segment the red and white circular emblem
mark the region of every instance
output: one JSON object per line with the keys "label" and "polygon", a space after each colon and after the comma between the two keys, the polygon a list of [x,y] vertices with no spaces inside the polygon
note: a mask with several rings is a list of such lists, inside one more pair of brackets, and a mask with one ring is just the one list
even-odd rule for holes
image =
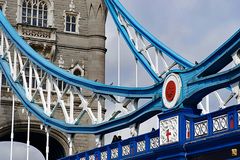
{"label": "red and white circular emblem", "polygon": [[176,94],[176,83],[175,85],[174,80],[173,82],[172,80],[168,82],[166,86],[166,92],[165,90],[166,98],[170,103],[172,100],[173,100]]}
{"label": "red and white circular emblem", "polygon": [[174,106],[177,102],[180,96],[181,89],[182,85],[181,80],[179,76],[180,75],[174,74],[176,73],[171,73],[171,74],[167,76],[164,82],[163,87],[162,93],[163,101],[163,102],[165,106],[166,107],[170,109],[170,108],[174,107]]}

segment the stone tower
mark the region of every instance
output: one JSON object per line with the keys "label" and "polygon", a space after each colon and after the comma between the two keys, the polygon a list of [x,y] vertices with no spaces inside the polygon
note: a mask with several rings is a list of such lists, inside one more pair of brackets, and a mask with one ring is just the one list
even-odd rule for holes
{"label": "stone tower", "polygon": [[[96,80],[100,82],[105,82],[105,39],[105,24],[107,11],[103,0],[0,0],[0,7],[10,22],[16,29],[21,36],[39,53],[60,67],[71,71],[77,75],[86,77],[87,79]],[[1,111],[0,126],[0,141],[6,141],[10,140],[11,122],[11,116],[12,94],[3,76],[3,82],[1,102],[0,113]],[[68,142],[65,134],[51,128],[50,138],[50,159],[55,159],[64,156],[68,154]],[[15,115],[15,122],[14,141],[26,143],[27,123],[26,119],[27,119],[26,113],[21,112],[23,108],[18,100],[16,100]],[[45,156],[45,140],[39,142],[39,139],[45,139],[45,131],[40,129],[41,123],[32,116],[31,119],[31,135],[30,144],[38,148]],[[83,151],[95,147],[95,137],[90,135],[75,135],[74,146],[74,151]],[[93,112],[96,111],[96,107],[92,107]],[[86,124],[89,120],[86,116]],[[52,151],[51,148],[56,148]]]}

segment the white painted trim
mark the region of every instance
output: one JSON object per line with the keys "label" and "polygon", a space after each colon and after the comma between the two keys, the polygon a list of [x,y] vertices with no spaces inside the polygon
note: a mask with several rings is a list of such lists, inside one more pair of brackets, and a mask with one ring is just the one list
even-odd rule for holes
{"label": "white painted trim", "polygon": [[[174,73],[172,73],[168,75],[165,80],[163,86],[162,92],[162,96],[163,102],[165,107],[169,109],[173,108],[176,104],[180,97],[182,85],[181,79],[179,75]],[[166,87],[169,81],[173,81],[175,83],[176,87],[176,93],[172,101],[170,103],[167,99],[166,96],[165,92],[166,94]]]}

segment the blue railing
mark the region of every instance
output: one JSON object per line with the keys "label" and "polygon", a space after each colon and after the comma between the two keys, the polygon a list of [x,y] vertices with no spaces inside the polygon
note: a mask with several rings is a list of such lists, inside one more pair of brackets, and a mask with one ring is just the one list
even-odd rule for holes
{"label": "blue railing", "polygon": [[[233,131],[240,130],[240,105],[236,105],[206,115],[198,116],[188,111],[190,110],[182,109],[176,110],[168,113],[159,115],[159,119],[165,119],[173,117],[179,116],[179,139],[177,142],[166,144],[160,144],[159,130],[153,131],[149,133],[135,137],[130,138],[119,142],[112,143],[108,145],[98,148],[61,159],[62,160],[99,160],[132,159],[132,158],[148,156],[152,154],[156,155],[157,152],[163,152],[167,147],[169,150],[175,146],[179,146],[183,148],[188,148],[189,144],[193,146],[193,142],[200,141],[207,138],[211,141],[211,138],[225,136],[229,133],[230,135]],[[188,150],[185,154],[186,156],[190,155],[194,155]],[[158,158],[153,156],[152,159]]]}
{"label": "blue railing", "polygon": [[235,105],[237,106],[232,106],[209,114],[198,117],[192,117],[187,115],[185,116],[186,122],[185,120],[186,130],[186,141],[198,140],[202,138],[206,138],[207,137],[232,131],[237,130],[239,129],[240,121],[240,105]]}
{"label": "blue railing", "polygon": [[138,155],[144,154],[150,152],[155,149],[159,147],[159,130],[157,130],[146,134],[136,137],[129,138],[129,139],[118,142],[112,143],[103,147],[99,148],[96,148],[92,150],[81,153],[61,159],[62,160],[104,160],[117,159],[121,159],[135,157]]}

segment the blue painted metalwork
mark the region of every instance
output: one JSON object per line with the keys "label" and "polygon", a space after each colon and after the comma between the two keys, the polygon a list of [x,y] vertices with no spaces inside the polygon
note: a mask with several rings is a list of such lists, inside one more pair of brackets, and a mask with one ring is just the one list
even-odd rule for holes
{"label": "blue painted metalwork", "polygon": [[137,31],[144,37],[154,46],[166,55],[181,65],[187,68],[190,68],[194,66],[192,63],[185,59],[169,48],[157,39],[150,33],[143,28],[127,11],[121,4],[118,0],[105,0],[107,6],[119,31],[120,31],[132,52],[136,58],[140,61],[143,66],[154,80],[158,82],[160,82],[161,81],[154,71],[151,68],[149,64],[142,54],[137,51],[127,32],[123,26],[122,27],[118,20],[119,19],[118,14],[121,14],[128,22],[128,23],[132,25],[136,31]]}
{"label": "blue painted metalwork", "polygon": [[150,102],[144,106],[137,110],[127,115],[120,118],[99,124],[93,125],[92,126],[78,125],[68,124],[61,120],[59,120],[53,119],[46,115],[43,111],[38,105],[33,102],[30,102],[25,95],[23,87],[17,82],[16,82],[11,78],[11,74],[10,69],[7,62],[5,60],[1,59],[0,60],[0,67],[4,74],[7,80],[8,84],[23,104],[25,108],[35,115],[36,117],[46,125],[48,125],[67,133],[98,134],[103,134],[111,132],[113,130],[117,130],[128,127],[128,126],[137,122],[141,123],[145,121],[151,117],[161,112],[162,111],[161,98],[158,98]]}
{"label": "blue painted metalwork", "polygon": [[109,95],[115,95],[133,98],[153,98],[148,104],[129,114],[118,119],[96,125],[88,126],[67,124],[60,120],[53,119],[44,114],[42,109],[36,104],[27,99],[24,93],[23,87],[12,79],[8,62],[3,58],[0,59],[0,66],[10,86],[27,109],[35,115],[40,120],[45,124],[53,127],[68,133],[80,133],[103,134],[116,130],[124,128],[136,122],[140,123],[161,112],[168,110],[162,103],[161,95],[163,82],[151,68],[146,59],[142,57],[134,47],[127,33],[117,20],[117,13],[121,14],[130,23],[135,27],[135,29],[147,39],[157,48],[175,61],[187,68],[187,69],[180,71],[173,71],[180,76],[183,84],[180,98],[174,108],[174,109],[186,107],[190,107],[193,108],[194,112],[197,112],[196,105],[207,94],[218,89],[227,87],[240,79],[239,65],[232,69],[221,73],[215,73],[231,62],[231,56],[240,46],[240,29],[225,43],[212,54],[204,61],[198,65],[193,67],[192,63],[189,62],[175,53],[155,38],[138,24],[127,12],[121,5],[118,0],[105,0],[106,3],[120,31],[134,54],[148,72],[152,78],[157,82],[154,86],[140,88],[119,87],[106,85],[75,76],[55,66],[36,53],[24,40],[20,38],[16,32],[0,11],[0,26],[5,34],[18,49],[33,63],[49,74],[58,78],[69,84],[83,88],[84,88],[98,94]]}
{"label": "blue painted metalwork", "polygon": [[[100,153],[107,152],[107,159],[111,159],[111,150],[116,148],[118,150],[118,154],[116,159],[157,159],[186,159],[199,156],[204,154],[208,154],[212,152],[227,148],[232,148],[240,144],[239,138],[240,134],[240,105],[231,106],[231,107],[201,116],[197,116],[191,109],[180,109],[162,114],[158,115],[160,120],[168,118],[175,116],[179,116],[180,121],[179,130],[179,142],[174,143],[166,145],[160,145],[159,140],[159,130],[154,131],[146,134],[131,138],[118,142],[114,143],[98,148],[71,156],[60,159],[63,160],[73,160],[83,158],[89,159],[89,155],[95,155],[95,159],[101,159]],[[214,130],[213,122],[217,118],[225,115],[226,119],[226,128],[219,130]],[[200,135],[196,135],[196,131],[194,126],[200,122],[206,122],[207,126],[207,134]],[[129,145],[130,149],[130,153],[124,157],[122,154],[123,147]],[[191,122],[190,123],[190,137],[186,139],[186,133],[187,131],[185,126],[187,121]],[[144,149],[140,151],[137,148],[137,144],[142,141],[146,144]],[[234,117],[233,126],[230,125],[230,117]],[[156,144],[152,143],[154,138],[155,140]]]}
{"label": "blue painted metalwork", "polygon": [[156,85],[148,87],[138,88],[132,87],[123,87],[107,85],[101,83],[88,80],[82,77],[76,76],[68,72],[67,71],[56,66],[42,57],[42,56],[37,53],[22,39],[11,25],[2,13],[1,11],[0,14],[0,26],[8,38],[10,38],[12,43],[15,44],[18,49],[28,58],[35,64],[43,70],[48,73],[57,77],[67,83],[70,84],[83,88],[87,89],[96,93],[105,94],[112,94],[127,97],[152,97],[158,92],[160,85]]}
{"label": "blue painted metalwork", "polygon": [[[0,58],[0,67],[6,78],[9,86],[18,97],[26,109],[36,116],[45,125],[50,126],[67,133],[72,133],[95,134],[102,135],[110,132],[128,127],[132,124],[144,122],[155,115],[164,112],[158,116],[160,121],[175,116],[179,117],[178,131],[179,133],[178,141],[171,144],[167,144],[161,145],[159,141],[159,131],[155,131],[147,134],[135,137],[82,153],[61,159],[67,160],[84,158],[87,160],[93,157],[100,159],[104,156],[106,160],[115,159],[183,159],[195,157],[210,152],[240,145],[239,139],[240,133],[240,105],[232,106],[219,111],[200,116],[200,111],[196,106],[206,95],[221,88],[225,88],[240,80],[240,64],[228,70],[218,73],[233,60],[232,55],[239,51],[240,45],[240,30],[239,30],[207,58],[196,66],[174,52],[148,32],[128,13],[118,0],[105,0],[107,6],[118,28],[137,60],[139,60],[145,69],[156,83],[154,86],[133,88],[134,87],[122,87],[106,85],[75,76],[57,67],[36,53],[16,32],[0,11],[0,26],[3,32],[20,51],[33,63],[49,74],[60,79],[69,84],[92,91],[97,94],[104,95],[116,95],[134,99],[145,98],[151,98],[151,101],[139,108],[137,110],[119,118],[91,126],[68,124],[61,120],[54,119],[45,114],[41,107],[26,97],[24,88],[18,81],[14,81],[12,77],[8,60],[3,57]],[[133,42],[125,29],[118,20],[118,15],[121,15],[140,34],[160,51],[185,68],[184,70],[180,70],[170,71],[167,75],[173,73],[178,74],[182,82],[181,94],[177,103],[170,111],[163,105],[162,98],[162,88],[164,79],[158,77],[147,60],[135,47]],[[217,144],[221,139],[221,145]]]}
{"label": "blue painted metalwork", "polygon": [[195,67],[194,70],[198,71],[198,77],[204,76],[216,73],[219,71],[232,61],[232,57],[231,57],[234,51],[235,52],[239,47],[240,42],[239,37],[240,33],[240,29],[234,33],[231,37],[218,48],[204,60]]}
{"label": "blue painted metalwork", "polygon": [[174,51],[161,42],[149,32],[140,25],[128,12],[122,5],[119,1],[120,0],[106,0],[106,3],[111,3],[113,4],[115,9],[118,9],[118,11],[123,17],[127,19],[130,24],[134,26],[134,28],[150,42],[161,51],[169,57],[186,68],[191,68],[195,65],[193,63],[184,58]]}

